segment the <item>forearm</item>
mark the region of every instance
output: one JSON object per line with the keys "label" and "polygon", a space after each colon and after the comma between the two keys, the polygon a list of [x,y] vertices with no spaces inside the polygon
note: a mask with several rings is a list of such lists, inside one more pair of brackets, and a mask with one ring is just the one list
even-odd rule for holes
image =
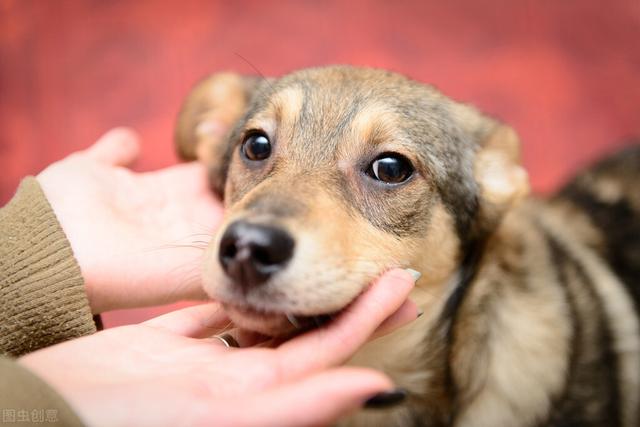
{"label": "forearm", "polygon": [[68,241],[40,187],[34,178],[26,178],[21,184],[15,196],[0,212],[0,354],[17,356],[76,337],[96,332],[85,291],[82,276]]}
{"label": "forearm", "polygon": [[43,423],[49,426],[59,426],[72,427],[84,425],[61,396],[42,380],[14,361],[4,357],[0,357],[0,401],[1,423],[17,423],[25,425],[32,425]]}

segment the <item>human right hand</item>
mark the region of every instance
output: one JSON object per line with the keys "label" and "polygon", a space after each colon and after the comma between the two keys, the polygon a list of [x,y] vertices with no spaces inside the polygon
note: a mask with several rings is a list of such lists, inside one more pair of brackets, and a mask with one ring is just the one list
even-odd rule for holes
{"label": "human right hand", "polygon": [[206,167],[198,163],[180,164],[152,172],[136,173],[126,167],[137,158],[140,149],[137,135],[129,129],[117,128],[108,132],[87,150],[75,153],[47,167],[37,178],[70,243],[82,273],[89,302],[93,313],[99,313],[110,310],[164,304],[185,299],[206,299],[200,280],[200,265],[203,252],[223,215],[222,204],[213,195],[208,186]]}

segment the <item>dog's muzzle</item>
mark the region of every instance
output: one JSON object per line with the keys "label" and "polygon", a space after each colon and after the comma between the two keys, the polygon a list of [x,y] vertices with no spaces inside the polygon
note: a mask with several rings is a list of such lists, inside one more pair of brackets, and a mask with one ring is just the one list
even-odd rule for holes
{"label": "dog's muzzle", "polygon": [[266,282],[272,276],[283,269],[292,257],[294,250],[294,239],[285,231],[277,227],[249,223],[245,221],[236,221],[229,225],[221,240],[219,250],[219,261],[226,275],[236,284],[246,290]]}

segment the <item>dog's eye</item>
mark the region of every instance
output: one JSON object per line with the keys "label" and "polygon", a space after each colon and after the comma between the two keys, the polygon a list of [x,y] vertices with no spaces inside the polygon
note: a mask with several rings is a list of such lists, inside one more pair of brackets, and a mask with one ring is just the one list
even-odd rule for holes
{"label": "dog's eye", "polygon": [[367,174],[373,178],[382,182],[394,184],[406,181],[412,174],[414,170],[409,160],[399,154],[389,153],[385,153],[372,162],[367,171]]}
{"label": "dog's eye", "polygon": [[254,161],[260,161],[269,157],[271,153],[271,144],[267,136],[261,132],[254,132],[246,136],[241,147],[241,151],[247,159]]}

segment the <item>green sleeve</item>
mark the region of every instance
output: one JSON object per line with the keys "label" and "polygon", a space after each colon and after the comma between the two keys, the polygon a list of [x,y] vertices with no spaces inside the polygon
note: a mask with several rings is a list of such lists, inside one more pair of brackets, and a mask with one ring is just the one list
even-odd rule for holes
{"label": "green sleeve", "polygon": [[82,422],[63,398],[52,389],[49,385],[13,360],[0,356],[0,425],[33,426],[50,426],[79,427],[83,426]]}
{"label": "green sleeve", "polygon": [[91,334],[97,330],[93,321],[80,270],[67,239],[50,205],[35,178],[29,177],[23,180],[15,196],[6,206],[0,209],[0,355],[15,357],[76,337]]}

